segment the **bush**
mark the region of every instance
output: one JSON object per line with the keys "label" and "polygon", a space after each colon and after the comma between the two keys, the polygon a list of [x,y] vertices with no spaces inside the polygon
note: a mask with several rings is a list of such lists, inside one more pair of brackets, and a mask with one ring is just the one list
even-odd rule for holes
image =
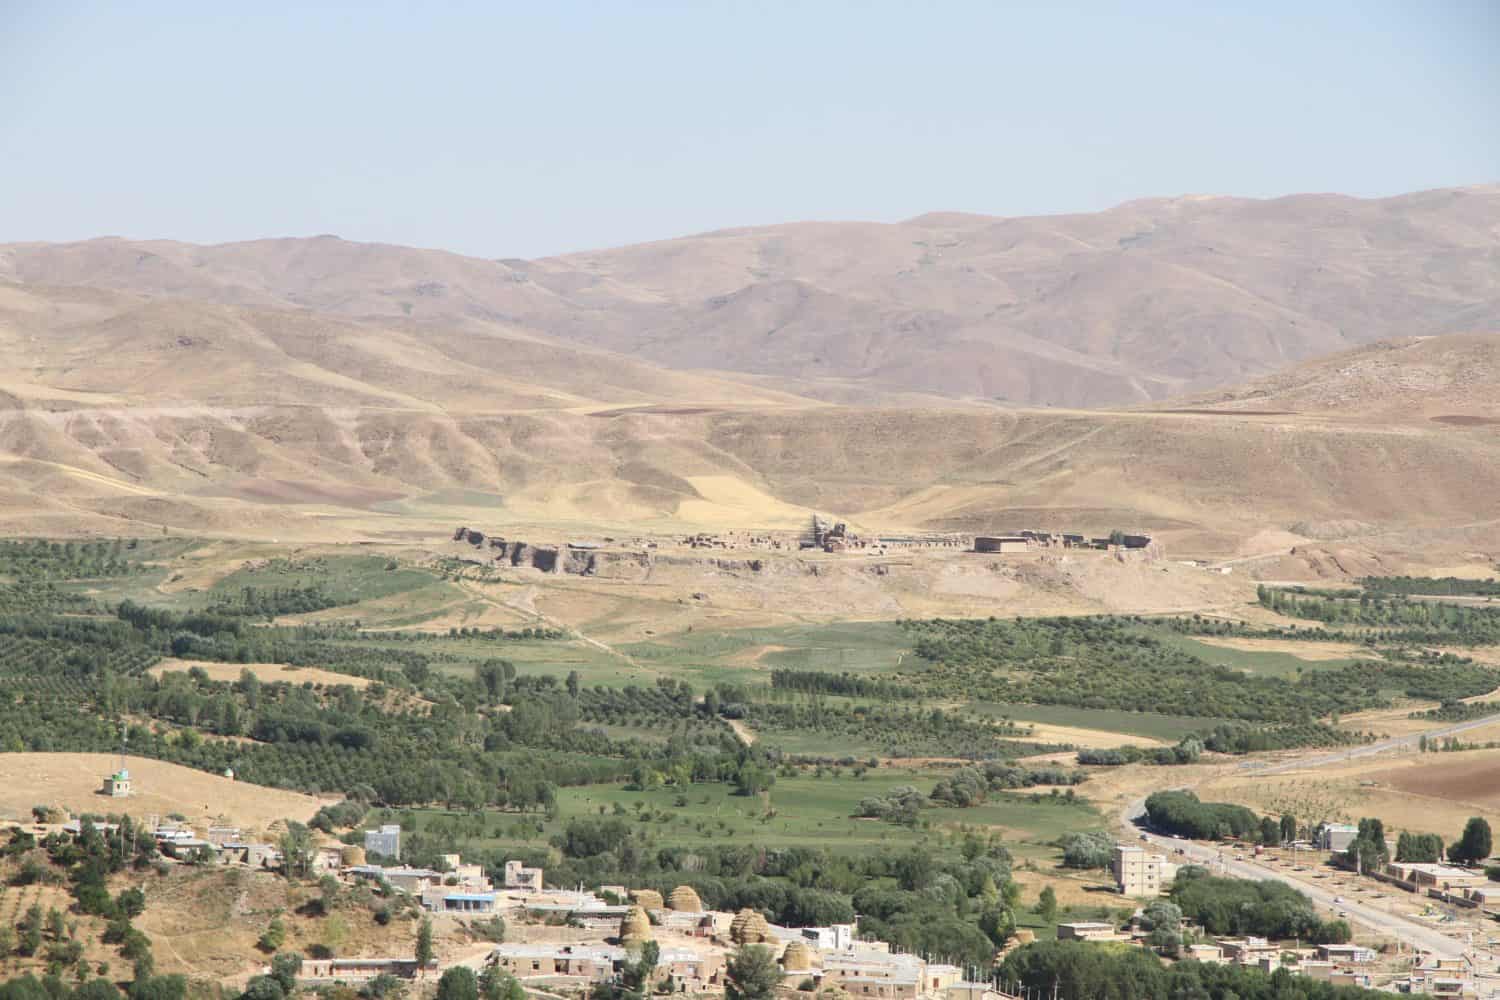
{"label": "bush", "polygon": [[1109,866],[1113,858],[1114,839],[1105,833],[1096,831],[1087,833],[1067,833],[1058,841],[1063,851],[1063,866],[1068,868],[1087,869],[1101,868]]}

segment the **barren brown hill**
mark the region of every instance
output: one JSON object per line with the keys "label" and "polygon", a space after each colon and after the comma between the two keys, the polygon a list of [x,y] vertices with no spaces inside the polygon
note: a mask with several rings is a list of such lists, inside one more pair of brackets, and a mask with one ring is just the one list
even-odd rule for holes
{"label": "barren brown hill", "polygon": [[1148,401],[1264,375],[1290,363],[1393,337],[1500,328],[1500,186],[1431,191],[1378,200],[1309,194],[1271,200],[1190,197],[1132,202],[1103,213],[1016,219],[936,213],[897,224],[807,223],[735,230],[536,261],[495,261],[324,237],[203,246],[110,238],[72,244],[0,246],[0,275],[25,284],[79,285],[147,296],[255,307],[296,307],[398,330],[432,351],[479,331],[538,336],[601,348],[674,368],[727,370],[782,379],[801,393],[847,400],[851,385],[1034,404],[1089,406]]}
{"label": "barren brown hill", "polygon": [[1500,521],[1500,439],[1491,428],[1436,424],[1391,426],[1293,416],[1032,411],[998,412],[785,407],[464,414],[306,406],[18,410],[0,415],[0,529],[47,533],[177,530],[197,534],[316,539],[430,537],[463,520],[506,531],[507,525],[548,524],[567,532],[799,527],[812,510],[839,515],[868,530],[938,529],[983,532],[1028,526],[1103,531],[1122,526],[1159,534],[1177,551],[1233,553],[1257,533],[1306,521],[1353,519],[1375,530],[1438,529]]}
{"label": "barren brown hill", "polygon": [[1204,393],[1165,404],[1163,408],[1206,408],[1228,412],[1275,410],[1327,414],[1366,421],[1430,421],[1457,427],[1500,426],[1500,332],[1392,339],[1328,357],[1241,386]]}

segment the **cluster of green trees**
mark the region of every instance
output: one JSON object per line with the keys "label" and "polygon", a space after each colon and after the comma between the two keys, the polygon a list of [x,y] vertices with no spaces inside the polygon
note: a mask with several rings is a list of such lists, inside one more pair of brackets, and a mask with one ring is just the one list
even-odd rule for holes
{"label": "cluster of green trees", "polygon": [[808,670],[779,669],[771,671],[772,688],[807,693],[817,693],[880,700],[912,699],[921,693],[913,686],[873,677],[843,672],[839,673]]}
{"label": "cluster of green trees", "polygon": [[[1377,870],[1390,860],[1382,821],[1377,818],[1364,818],[1359,821],[1357,836],[1344,853],[1346,865],[1363,871]],[[1446,848],[1447,861],[1461,865],[1478,865],[1489,859],[1493,850],[1492,830],[1486,818],[1475,816],[1468,820],[1459,838]],[[1443,859],[1444,850],[1442,838],[1436,834],[1404,832],[1397,837],[1397,862],[1436,862]]]}
{"label": "cluster of green trees", "polygon": [[1500,580],[1492,578],[1480,580],[1456,578],[1452,576],[1437,578],[1400,576],[1384,577],[1366,577],[1359,581],[1364,591],[1373,594],[1453,596],[1500,596]]}
{"label": "cluster of green trees", "polygon": [[1404,831],[1398,835],[1396,855],[1396,862],[1435,863],[1443,859],[1444,844],[1442,838],[1438,834],[1416,833]]}
{"label": "cluster of green trees", "polygon": [[1170,790],[1153,793],[1146,799],[1145,805],[1150,826],[1156,831],[1193,839],[1221,840],[1230,837],[1239,838],[1260,834],[1261,822],[1254,812],[1243,806],[1230,803],[1202,802],[1192,791]]}
{"label": "cluster of green trees", "polygon": [[888,756],[947,756],[971,759],[1012,758],[1064,748],[1018,739],[1028,732],[1014,725],[938,708],[925,709],[908,705],[867,705],[832,702],[811,695],[806,701],[795,703],[756,701],[735,704],[737,716],[746,719],[757,731],[827,735],[829,742],[876,746]]}
{"label": "cluster of green trees", "polygon": [[1168,896],[1187,919],[1202,926],[1209,934],[1235,936],[1253,935],[1275,940],[1296,938],[1317,943],[1345,943],[1350,939],[1351,929],[1343,920],[1322,921],[1308,898],[1294,888],[1272,880],[1256,881],[1211,876],[1203,867],[1189,865],[1180,867]]}
{"label": "cluster of green trees", "polygon": [[[132,924],[145,910],[146,897],[140,888],[127,888],[111,895],[106,880],[128,868],[147,868],[157,856],[154,839],[138,828],[128,816],[110,816],[107,824],[84,818],[78,837],[54,833],[41,841],[20,828],[12,828],[0,854],[18,863],[11,882],[21,885],[42,881],[66,882],[78,913],[105,919],[101,942],[115,947],[132,969],[127,991],[130,1000],[182,1000],[187,987],[183,977],[157,975],[149,938]],[[0,994],[28,1000],[76,997],[80,1000],[120,1000],[120,989],[84,959],[84,943],[77,935],[78,925],[55,908],[45,913],[35,904],[22,915],[14,930],[0,927],[0,952],[40,958],[45,962],[47,976],[39,980],[30,974],[0,986]],[[78,984],[70,989],[62,979],[71,974]]]}
{"label": "cluster of green trees", "polygon": [[1182,739],[1175,747],[1145,747],[1126,745],[1114,748],[1083,748],[1076,753],[1079,764],[1099,766],[1116,766],[1141,762],[1160,765],[1190,764],[1198,761],[1204,748],[1203,742],[1196,737],[1190,736]]}
{"label": "cluster of green trees", "polygon": [[304,586],[284,587],[264,587],[246,586],[233,595],[225,595],[210,604],[209,610],[215,614],[271,618],[279,615],[313,612],[354,602],[347,599],[341,600],[330,594],[318,583]]}
{"label": "cluster of green trees", "polygon": [[1147,748],[1129,745],[1113,748],[1085,748],[1078,751],[1077,758],[1080,765],[1115,766],[1142,762],[1159,765],[1191,764],[1197,761],[1203,750],[1239,755],[1261,751],[1322,746],[1339,746],[1368,741],[1374,737],[1310,720],[1287,724],[1257,727],[1240,724],[1221,724],[1196,735],[1185,737],[1175,746]]}
{"label": "cluster of green trees", "polygon": [[1466,606],[1442,602],[1409,600],[1400,593],[1391,594],[1362,592],[1357,599],[1341,594],[1319,594],[1261,585],[1258,589],[1258,600],[1265,607],[1279,614],[1318,621],[1337,626],[1352,626],[1384,629],[1384,639],[1405,642],[1453,642],[1465,644],[1494,644],[1500,641],[1500,607]]}
{"label": "cluster of green trees", "polygon": [[[973,699],[1164,713],[1287,727],[1273,737],[1282,744],[1301,733],[1323,740],[1329,735],[1315,724],[1319,717],[1389,705],[1387,690],[1402,690],[1414,697],[1468,697],[1500,686],[1500,672],[1457,657],[1414,658],[1411,662],[1376,662],[1308,672],[1295,680],[1254,674],[1211,663],[1152,633],[1162,625],[1125,617],[902,622],[926,668],[901,675],[929,694]],[[1235,736],[1244,745],[1250,737]]]}
{"label": "cluster of green trees", "polygon": [[51,541],[38,539],[0,540],[0,575],[22,583],[31,584],[52,581],[76,581],[125,576],[141,570],[143,560],[151,558],[157,545],[135,539],[91,540],[87,541]]}
{"label": "cluster of green trees", "polygon": [[991,761],[979,766],[968,766],[959,768],[936,784],[929,797],[936,803],[953,806],[966,807],[980,804],[986,800],[990,792],[1042,786],[1072,786],[1087,780],[1088,772],[1062,767],[1029,767],[1010,764],[1000,761]]}
{"label": "cluster of green trees", "polygon": [[[128,735],[132,752],[217,772],[231,768],[247,781],[308,791],[349,794],[355,788],[370,789],[369,800],[390,805],[438,802],[471,810],[491,805],[521,811],[553,809],[556,785],[630,779],[731,782],[750,795],[773,782],[776,767],[746,750],[714,713],[717,694],[699,701],[689,685],[668,681],[651,688],[585,689],[575,674],[561,682],[550,676],[519,676],[506,660],[490,659],[474,665],[471,676],[432,668],[441,653],[387,647],[344,629],[255,626],[245,616],[207,611],[182,613],[125,602],[108,615],[0,614],[0,695],[0,747],[11,750],[110,751],[120,745],[119,717],[154,719],[157,725],[132,725]],[[253,659],[312,665],[376,679],[366,687],[262,682],[246,670],[236,682],[214,681],[199,669],[153,677],[145,671],[164,654],[186,652],[208,659]],[[621,718],[617,710],[691,723],[664,741],[616,738],[578,722]]]}
{"label": "cluster of green trees", "polygon": [[927,797],[912,785],[895,786],[883,795],[863,797],[857,804],[854,814],[859,817],[879,819],[908,826],[916,825],[921,810],[927,805]]}
{"label": "cluster of green trees", "polygon": [[1496,714],[1500,714],[1500,702],[1491,701],[1467,702],[1450,700],[1442,703],[1438,708],[1410,713],[1409,718],[1449,722],[1460,722]]}
{"label": "cluster of green trees", "polygon": [[552,844],[563,859],[549,864],[549,882],[619,882],[668,893],[679,884],[693,887],[707,908],[732,911],[751,907],[781,925],[800,926],[847,922],[858,912],[862,930],[905,950],[926,952],[936,959],[987,967],[995,948],[1011,936],[1020,889],[1011,879],[1011,856],[997,840],[973,835],[965,839],[957,856],[944,857],[929,843],[852,855],[804,847],[766,847],[747,842],[712,846],[657,846],[644,826],[617,815],[569,819]]}
{"label": "cluster of green trees", "polygon": [[1108,867],[1112,862],[1115,839],[1104,831],[1083,832],[1068,832],[1057,841],[1063,852],[1063,867],[1079,869],[1092,869]]}
{"label": "cluster of green trees", "polygon": [[1112,949],[1081,941],[1046,941],[1022,947],[1008,955],[995,974],[1001,986],[1012,993],[1070,1000],[1177,1000],[1181,998],[1211,998],[1225,1000],[1388,1000],[1389,994],[1355,987],[1336,986],[1282,969],[1270,974],[1240,965],[1186,961],[1165,965],[1146,948]]}

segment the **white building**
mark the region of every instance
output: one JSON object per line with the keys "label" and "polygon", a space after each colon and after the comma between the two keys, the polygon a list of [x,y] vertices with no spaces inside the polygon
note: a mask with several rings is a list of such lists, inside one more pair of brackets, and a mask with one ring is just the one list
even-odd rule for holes
{"label": "white building", "polygon": [[1358,833],[1358,827],[1353,825],[1324,823],[1317,832],[1316,846],[1323,851],[1339,852],[1346,851],[1357,837]]}
{"label": "white building", "polygon": [[540,892],[543,888],[543,869],[525,866],[523,862],[516,860],[509,860],[505,863],[504,872],[504,885],[505,889],[535,892]]}
{"label": "white building", "polygon": [[382,825],[378,830],[367,830],[364,834],[364,848],[367,853],[373,852],[396,860],[400,859],[400,843],[401,827],[397,824]]}

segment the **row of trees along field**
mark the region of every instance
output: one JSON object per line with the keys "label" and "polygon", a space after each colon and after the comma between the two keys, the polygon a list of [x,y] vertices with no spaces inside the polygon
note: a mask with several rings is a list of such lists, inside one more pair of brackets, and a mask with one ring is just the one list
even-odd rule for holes
{"label": "row of trees along field", "polygon": [[1258,675],[1209,662],[1174,643],[1164,641],[1153,631],[1170,626],[1128,617],[1071,618],[905,621],[900,624],[911,637],[922,667],[901,673],[899,678],[932,696],[1170,714],[1254,723],[1307,724],[1329,715],[1390,706],[1387,690],[1399,690],[1411,697],[1441,700],[1474,696],[1500,687],[1500,671],[1451,655],[1411,662],[1373,661],[1307,672],[1295,679]]}
{"label": "row of trees along field", "polygon": [[1383,630],[1383,639],[1396,642],[1450,642],[1468,645],[1492,645],[1500,642],[1500,607],[1462,605],[1437,601],[1413,600],[1401,592],[1361,592],[1357,597],[1335,592],[1312,593],[1305,590],[1260,585],[1257,594],[1260,605],[1284,616],[1323,622],[1336,627],[1357,627]]}

